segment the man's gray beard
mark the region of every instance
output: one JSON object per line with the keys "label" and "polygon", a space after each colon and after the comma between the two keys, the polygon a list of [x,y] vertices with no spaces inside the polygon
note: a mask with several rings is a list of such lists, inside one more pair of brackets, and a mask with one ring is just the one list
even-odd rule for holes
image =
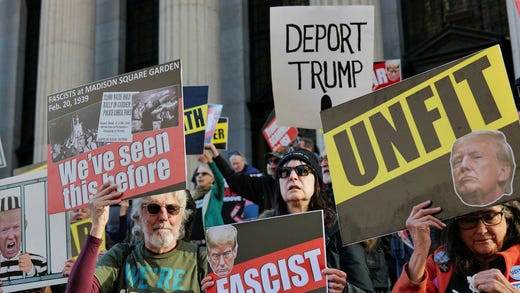
{"label": "man's gray beard", "polygon": [[330,173],[326,173],[328,174],[322,174],[323,176],[323,181],[326,185],[327,184],[331,183],[331,178]]}
{"label": "man's gray beard", "polygon": [[159,248],[164,248],[172,246],[179,236],[179,231],[174,228],[173,229],[169,231],[159,230],[152,231],[152,232],[148,239],[149,243],[154,247]]}

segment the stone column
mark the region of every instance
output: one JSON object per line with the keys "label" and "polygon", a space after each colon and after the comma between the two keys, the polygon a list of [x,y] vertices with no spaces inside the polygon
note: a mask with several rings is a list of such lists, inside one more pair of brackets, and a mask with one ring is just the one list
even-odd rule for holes
{"label": "stone column", "polygon": [[159,64],[181,58],[183,85],[209,85],[210,99],[212,103],[220,102],[220,73],[219,59],[220,55],[218,5],[217,0],[183,0],[177,1],[161,0],[159,11]]}
{"label": "stone column", "polygon": [[95,69],[94,80],[99,80],[108,78],[123,73],[125,69],[125,50],[126,14],[126,0],[96,0],[96,12],[95,41]]}
{"label": "stone column", "polygon": [[25,24],[26,12],[22,1],[18,1],[0,0],[0,60],[3,61],[0,70],[0,91],[3,95],[0,99],[0,108],[2,112],[0,116],[0,135],[2,146],[4,151],[6,168],[0,169],[0,178],[11,176],[11,172],[16,163],[15,149],[20,142],[19,130],[21,126],[20,121],[17,121],[21,115],[21,110],[23,94],[23,85],[25,50]]}
{"label": "stone column", "polygon": [[41,12],[40,41],[38,68],[36,105],[34,163],[46,160],[47,140],[47,104],[46,97],[51,94],[66,90],[93,81],[94,73],[94,66],[96,1],[88,0],[42,0]]}
{"label": "stone column", "polygon": [[[179,0],[175,1],[165,0],[160,0],[159,15],[159,64],[181,58],[183,85],[209,85],[209,103],[221,103],[220,82],[220,66],[219,62],[220,54],[219,17],[218,0]],[[189,156],[187,162],[188,181],[198,164],[196,158]]]}

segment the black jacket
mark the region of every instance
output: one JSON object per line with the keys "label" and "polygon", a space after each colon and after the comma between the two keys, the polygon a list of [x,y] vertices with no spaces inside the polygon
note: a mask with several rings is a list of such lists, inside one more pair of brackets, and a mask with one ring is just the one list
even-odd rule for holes
{"label": "black jacket", "polygon": [[332,227],[326,229],[325,237],[327,254],[327,267],[343,270],[347,275],[347,284],[344,291],[350,293],[372,292],[374,291],[368,267],[365,258],[365,254],[363,246],[359,243],[351,244],[347,246],[343,246],[340,234],[339,225],[337,220]]}
{"label": "black jacket", "polygon": [[219,155],[213,158],[218,168],[223,175],[227,183],[232,191],[249,200],[258,205],[259,205],[259,213],[266,209],[272,209],[274,206],[274,195],[277,187],[277,183],[274,177],[269,175],[264,175],[257,177],[251,177],[250,175],[242,173],[236,173],[229,165],[226,160]]}

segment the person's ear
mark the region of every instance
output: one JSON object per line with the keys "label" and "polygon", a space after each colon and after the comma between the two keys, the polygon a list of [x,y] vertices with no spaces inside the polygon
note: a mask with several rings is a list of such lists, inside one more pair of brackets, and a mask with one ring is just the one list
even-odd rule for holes
{"label": "person's ear", "polygon": [[504,182],[508,180],[510,176],[511,172],[511,167],[507,164],[502,164],[498,171],[499,171],[498,177],[498,181],[500,182]]}

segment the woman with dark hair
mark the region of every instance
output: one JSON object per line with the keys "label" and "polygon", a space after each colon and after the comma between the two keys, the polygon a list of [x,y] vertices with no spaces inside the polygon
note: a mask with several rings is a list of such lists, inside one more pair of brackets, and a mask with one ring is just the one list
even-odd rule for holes
{"label": "woman with dark hair", "polygon": [[[326,237],[327,268],[321,272],[327,277],[328,292],[346,292],[350,293],[373,292],[373,288],[365,258],[364,250],[360,243],[347,246],[342,245],[337,218],[332,202],[323,187],[323,182],[321,168],[316,155],[304,149],[299,149],[288,153],[279,160],[275,180],[279,183],[275,193],[275,209],[265,211],[260,217],[266,217],[300,213],[317,210],[323,210]],[[208,289],[216,283],[209,277],[202,279],[202,290]]]}
{"label": "woman with dark hair", "polygon": [[281,159],[277,167],[276,178],[279,184],[275,194],[275,207],[272,213],[273,216],[285,215],[317,210],[322,210],[326,234],[327,269],[323,271],[328,277],[328,286],[329,292],[373,292],[373,288],[365,258],[364,250],[362,244],[354,244],[347,246],[342,245],[336,213],[333,204],[324,187],[320,163],[315,154],[304,149],[298,149],[287,154]]}
{"label": "woman with dark hair", "polygon": [[[414,206],[406,224],[410,231],[414,245],[414,250],[409,262],[405,266],[401,276],[391,292],[516,292],[520,286],[520,204],[516,201],[493,206],[462,216],[448,220],[446,224],[433,215],[441,211],[440,207],[430,208],[431,201],[427,201]],[[428,256],[431,243],[430,234],[430,227],[443,230],[441,236],[441,246]]]}

